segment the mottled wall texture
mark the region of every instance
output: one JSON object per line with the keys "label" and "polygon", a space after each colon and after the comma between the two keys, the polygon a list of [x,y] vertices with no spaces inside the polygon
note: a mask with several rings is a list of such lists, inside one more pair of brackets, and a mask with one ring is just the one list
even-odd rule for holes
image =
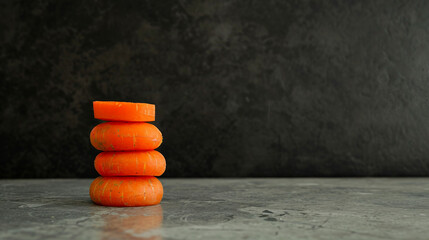
{"label": "mottled wall texture", "polygon": [[164,142],[160,149],[167,159],[166,177],[351,176],[429,176],[429,1],[321,1],[317,0],[227,1],[58,1],[54,0],[24,1],[1,1],[0,12],[0,79],[1,106],[0,110],[1,158],[0,176],[4,178],[25,177],[95,177],[93,161],[97,151],[90,146],[89,132],[98,122],[92,116],[92,100],[106,100],[147,102],[157,104],[157,125],[164,134]]}

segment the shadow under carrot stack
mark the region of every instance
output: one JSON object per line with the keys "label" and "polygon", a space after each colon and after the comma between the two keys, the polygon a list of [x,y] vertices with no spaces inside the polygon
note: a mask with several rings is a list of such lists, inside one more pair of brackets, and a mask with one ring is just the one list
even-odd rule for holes
{"label": "shadow under carrot stack", "polygon": [[155,121],[155,105],[143,103],[120,102],[104,101],[93,101],[94,118],[106,121],[94,127],[90,134],[90,139],[92,146],[99,150],[104,151],[97,155],[94,164],[97,171],[101,176],[95,179],[90,186],[90,196],[93,202],[100,205],[121,207],[130,206],[143,206],[159,204],[163,196],[163,187],[161,183],[155,176],[160,176],[164,173],[166,166],[166,161],[162,154],[155,150],[162,144],[162,135],[157,127],[147,122]]}

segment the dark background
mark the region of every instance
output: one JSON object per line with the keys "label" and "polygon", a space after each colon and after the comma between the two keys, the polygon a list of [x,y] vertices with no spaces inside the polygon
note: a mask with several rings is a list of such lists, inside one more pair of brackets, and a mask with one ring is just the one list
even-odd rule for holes
{"label": "dark background", "polygon": [[318,176],[429,176],[429,1],[288,1],[282,0],[262,1],[2,1],[0,7],[1,147],[0,176],[4,178],[25,177],[95,177],[93,159],[98,152],[90,146],[89,132],[99,121],[93,119],[92,100],[116,100],[154,103],[157,107],[157,125],[164,134],[164,143],[159,149],[167,159],[166,177],[185,177]]}

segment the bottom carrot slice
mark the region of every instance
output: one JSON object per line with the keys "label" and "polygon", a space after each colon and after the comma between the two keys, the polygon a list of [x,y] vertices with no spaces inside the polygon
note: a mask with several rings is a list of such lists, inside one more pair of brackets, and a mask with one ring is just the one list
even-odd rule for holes
{"label": "bottom carrot slice", "polygon": [[97,177],[92,183],[90,187],[90,196],[93,202],[100,205],[122,207],[130,207],[154,205],[158,204],[161,202],[163,195],[163,187],[160,181],[154,177]]}

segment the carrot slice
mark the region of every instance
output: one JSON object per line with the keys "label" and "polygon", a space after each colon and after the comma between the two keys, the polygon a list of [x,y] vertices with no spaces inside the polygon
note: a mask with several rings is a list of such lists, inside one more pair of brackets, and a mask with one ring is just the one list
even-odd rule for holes
{"label": "carrot slice", "polygon": [[163,174],[166,168],[166,162],[164,156],[157,151],[153,150],[151,151],[141,151],[119,152],[102,152],[98,154],[95,160],[94,164],[97,171],[101,176],[159,176]]}
{"label": "carrot slice", "polygon": [[155,121],[155,105],[151,104],[143,103],[121,102],[109,101],[94,101],[93,104],[94,114],[94,118],[107,121],[113,121],[136,122],[146,122]]}
{"label": "carrot slice", "polygon": [[162,135],[158,128],[152,124],[146,123],[113,122],[104,122],[94,127],[90,134],[90,140],[92,145],[97,149],[103,151],[123,151],[146,150],[153,150],[160,146],[162,142]]}
{"label": "carrot slice", "polygon": [[155,205],[161,202],[163,195],[163,187],[160,181],[154,177],[97,177],[92,183],[90,187],[90,196],[93,202],[97,204],[107,206],[127,207],[142,206]]}

